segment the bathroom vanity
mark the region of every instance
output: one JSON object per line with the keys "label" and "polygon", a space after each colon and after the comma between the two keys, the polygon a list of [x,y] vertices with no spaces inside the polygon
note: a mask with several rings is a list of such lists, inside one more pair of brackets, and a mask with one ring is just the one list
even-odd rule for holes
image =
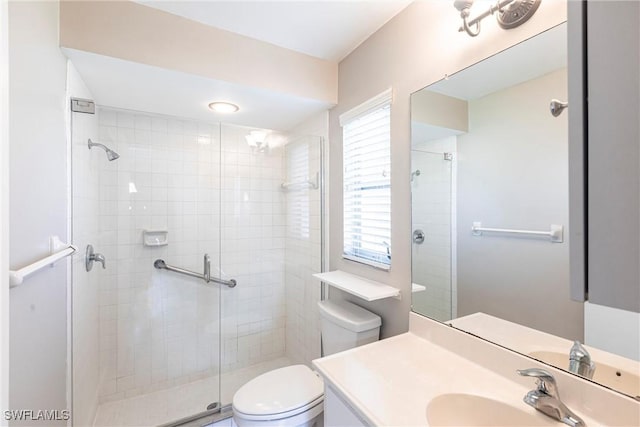
{"label": "bathroom vanity", "polygon": [[314,367],[323,377],[325,384],[325,426],[471,425],[522,425],[559,426],[564,425],[525,404],[522,398],[530,391],[536,388],[534,379],[518,375],[517,369],[543,368],[555,377],[562,402],[589,426],[602,425],[640,425],[640,402],[524,356],[422,316],[410,313],[410,332],[314,361]]}

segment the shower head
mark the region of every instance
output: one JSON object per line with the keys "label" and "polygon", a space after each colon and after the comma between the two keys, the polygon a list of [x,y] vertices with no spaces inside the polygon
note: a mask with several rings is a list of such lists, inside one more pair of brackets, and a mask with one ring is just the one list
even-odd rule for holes
{"label": "shower head", "polygon": [[411,182],[413,182],[415,176],[419,176],[421,175],[421,171],[419,169],[415,170],[417,171],[411,172]]}
{"label": "shower head", "polygon": [[111,161],[115,160],[119,158],[119,154],[110,149],[106,149],[107,156],[109,161]]}
{"label": "shower head", "polygon": [[550,109],[551,113],[554,117],[558,117],[568,106],[568,102],[563,102],[556,99],[552,99],[550,105]]}
{"label": "shower head", "polygon": [[90,149],[93,147],[99,147],[105,150],[108,160],[111,161],[118,159],[120,156],[114,151],[110,149],[104,145],[99,143],[95,143],[90,140],[92,139],[88,139],[88,148]]}

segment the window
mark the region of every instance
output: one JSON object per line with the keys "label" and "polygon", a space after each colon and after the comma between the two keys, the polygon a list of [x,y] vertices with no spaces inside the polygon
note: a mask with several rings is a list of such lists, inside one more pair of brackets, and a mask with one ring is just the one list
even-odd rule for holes
{"label": "window", "polygon": [[[287,196],[287,220],[289,231],[289,236],[298,239],[309,239],[310,229],[309,189],[303,188],[294,188]],[[285,147],[288,181],[294,183],[305,183],[310,179],[309,162],[309,142],[304,141],[289,143]]]}
{"label": "window", "polygon": [[343,164],[344,168],[343,185],[343,215],[344,235],[343,258],[371,265],[380,268],[388,269],[391,261],[390,218],[391,203],[390,196],[390,176],[391,172],[390,145],[390,125],[391,89],[340,116],[340,123],[343,128]]}

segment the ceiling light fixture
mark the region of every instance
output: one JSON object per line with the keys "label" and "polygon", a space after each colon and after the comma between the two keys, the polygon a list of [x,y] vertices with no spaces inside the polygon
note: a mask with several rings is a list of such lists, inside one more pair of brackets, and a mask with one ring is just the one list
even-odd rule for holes
{"label": "ceiling light fixture", "polygon": [[236,105],[232,103],[226,102],[221,102],[217,101],[219,102],[213,102],[208,105],[209,108],[213,111],[217,113],[222,113],[227,114],[234,113],[238,111],[239,111],[239,107]]}

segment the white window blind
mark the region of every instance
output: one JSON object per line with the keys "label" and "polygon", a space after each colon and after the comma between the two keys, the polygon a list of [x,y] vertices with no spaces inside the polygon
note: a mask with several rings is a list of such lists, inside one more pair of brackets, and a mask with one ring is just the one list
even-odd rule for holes
{"label": "white window blind", "polygon": [[388,269],[390,265],[391,242],[390,237],[390,212],[391,208],[390,191],[391,160],[390,155],[390,124],[391,90],[382,94],[346,113],[339,118],[343,127],[344,203],[344,239],[343,258],[364,263],[378,267]]}
{"label": "white window blind", "polygon": [[[300,188],[292,188],[287,194],[287,208],[289,237],[300,239],[308,239],[310,232],[310,213],[309,188],[303,186]],[[310,176],[309,165],[309,142],[299,142],[291,143],[286,146],[287,178],[289,182],[296,183],[306,183]]]}

